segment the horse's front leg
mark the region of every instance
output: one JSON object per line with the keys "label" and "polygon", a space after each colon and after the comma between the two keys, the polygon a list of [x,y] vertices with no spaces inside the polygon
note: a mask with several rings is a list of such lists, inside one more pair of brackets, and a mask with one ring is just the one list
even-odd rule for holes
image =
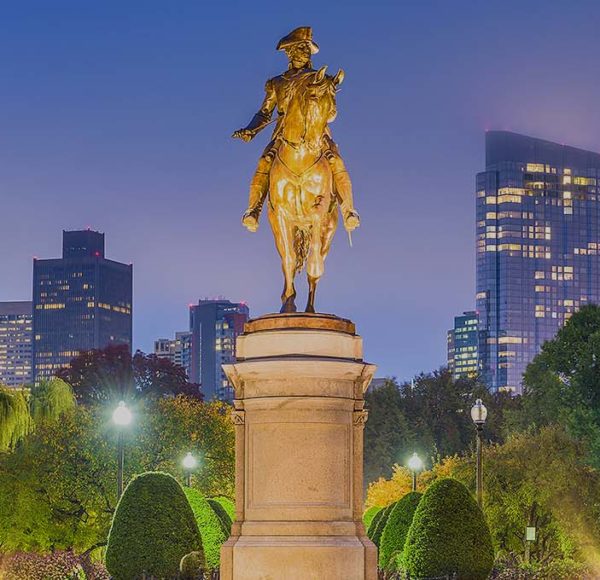
{"label": "horse's front leg", "polygon": [[318,282],[324,271],[324,258],[322,250],[322,240],[321,225],[320,221],[316,221],[312,227],[311,249],[307,259],[307,274],[309,290],[308,299],[305,312],[310,313],[315,313],[315,295]]}
{"label": "horse's front leg", "polygon": [[296,253],[294,247],[293,225],[291,226],[283,211],[271,210],[269,213],[269,218],[273,231],[276,247],[281,258],[284,277],[284,288],[281,296],[282,306],[280,312],[285,313],[297,312],[295,303],[296,291],[294,286],[294,282],[296,259]]}

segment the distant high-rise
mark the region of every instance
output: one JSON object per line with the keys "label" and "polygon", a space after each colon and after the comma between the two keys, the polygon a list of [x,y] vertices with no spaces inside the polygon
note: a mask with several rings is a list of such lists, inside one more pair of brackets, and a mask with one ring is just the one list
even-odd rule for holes
{"label": "distant high-rise", "polygon": [[32,382],[32,302],[20,301],[18,302],[0,302],[0,384],[12,387],[18,387]]}
{"label": "distant high-rise", "polygon": [[470,311],[454,318],[454,328],[448,331],[448,367],[454,379],[473,378],[479,375],[479,367],[478,344],[479,340],[478,323],[478,313],[474,311]]}
{"label": "distant high-rise", "polygon": [[198,304],[190,306],[190,330],[192,334],[191,373],[190,380],[194,383],[200,383],[206,400],[216,399],[229,401],[233,400],[233,388],[222,369],[221,364],[235,362],[237,336],[243,332],[244,326],[249,317],[248,307],[242,303],[233,303],[228,300],[200,300]]}
{"label": "distant high-rise", "polygon": [[553,338],[557,331],[579,306],[600,301],[600,181],[600,154],[504,131],[491,131],[486,134],[486,170],[477,176],[477,308],[480,318],[480,353],[484,380],[491,389],[520,393],[523,373],[544,342]]}
{"label": "distant high-rise", "polygon": [[157,357],[169,360],[173,363],[184,368],[189,378],[191,375],[192,332],[177,332],[174,339],[169,339],[161,338],[156,340],[154,344],[154,353]]}
{"label": "distant high-rise", "polygon": [[132,266],[106,259],[104,249],[104,234],[90,230],[63,232],[63,253],[60,259],[34,260],[33,287],[34,380],[51,377],[60,369],[66,367],[73,358],[83,351],[103,348],[111,344],[126,344],[131,350],[132,342]]}

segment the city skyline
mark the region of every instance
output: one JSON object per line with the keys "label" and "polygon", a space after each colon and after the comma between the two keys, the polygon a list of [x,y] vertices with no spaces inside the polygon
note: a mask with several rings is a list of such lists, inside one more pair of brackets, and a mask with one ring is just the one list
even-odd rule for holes
{"label": "city skyline", "polygon": [[[318,310],[352,318],[365,341],[366,358],[379,365],[378,375],[396,374],[401,380],[445,364],[445,333],[455,313],[475,306],[473,174],[483,166],[483,130],[502,127],[591,150],[600,150],[600,114],[593,97],[597,80],[587,78],[600,48],[592,17],[600,8],[584,1],[565,13],[542,2],[533,29],[517,2],[503,2],[503,10],[460,2],[450,7],[373,5],[378,18],[367,21],[364,9],[344,4],[344,10],[326,10],[317,2],[285,10],[272,3],[236,7],[235,12],[219,6],[197,7],[185,2],[175,8],[148,2],[141,11],[111,3],[65,17],[60,5],[38,7],[44,18],[37,21],[16,5],[7,9],[0,46],[13,57],[7,62],[0,145],[0,195],[10,215],[24,217],[9,221],[0,236],[0,264],[5,275],[0,282],[0,301],[29,299],[32,256],[47,256],[61,230],[91,227],[108,233],[110,256],[136,266],[134,346],[151,353],[153,340],[186,327],[186,305],[203,296],[223,295],[233,301],[247,301],[254,316],[278,310],[280,270],[265,221],[256,236],[251,236],[238,224],[246,202],[246,185],[255,165],[257,148],[234,142],[229,137],[259,105],[265,77],[285,69],[285,59],[274,51],[275,40],[297,25],[312,24],[321,49],[314,64],[345,68],[347,78],[338,99],[339,117],[332,126],[356,187],[356,205],[363,219],[351,251],[344,236],[337,234],[318,299]],[[373,315],[378,304],[386,305],[385,319]],[[361,86],[382,86],[384,90],[366,93]],[[565,43],[554,43],[559,32]]]}

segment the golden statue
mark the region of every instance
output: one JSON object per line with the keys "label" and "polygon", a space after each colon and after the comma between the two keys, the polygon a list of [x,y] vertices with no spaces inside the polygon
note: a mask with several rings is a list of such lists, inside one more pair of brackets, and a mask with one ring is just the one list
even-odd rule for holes
{"label": "golden statue", "polygon": [[328,125],[337,115],[335,94],[344,77],[342,69],[333,77],[326,74],[326,66],[317,71],[312,68],[311,55],[318,52],[318,46],[312,39],[312,28],[301,26],[280,40],[276,50],[284,50],[289,60],[288,71],[267,81],[265,98],[259,111],[245,128],[234,132],[233,136],[248,142],[270,123],[273,112],[277,107],[277,121],[271,140],[262,154],[250,186],[248,208],[241,219],[243,224],[250,232],[255,232],[263,205],[268,195],[268,215],[278,251],[281,257],[285,282],[283,291],[281,312],[296,312],[294,278],[306,266],[309,288],[309,294],[306,312],[315,312],[314,305],[316,286],[324,271],[324,263],[337,227],[339,204],[344,225],[349,233],[360,224],[359,216],[354,208],[351,181],[337,147],[331,136]]}

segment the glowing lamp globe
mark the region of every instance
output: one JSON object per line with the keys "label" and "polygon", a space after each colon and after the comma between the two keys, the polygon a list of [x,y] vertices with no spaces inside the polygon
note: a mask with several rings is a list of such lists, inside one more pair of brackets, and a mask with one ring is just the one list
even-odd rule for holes
{"label": "glowing lamp globe", "polygon": [[190,453],[188,452],[184,458],[182,464],[183,462],[183,467],[188,470],[192,470],[196,467],[197,463],[197,461],[194,456]]}
{"label": "glowing lamp globe", "polygon": [[423,463],[419,456],[415,452],[411,457],[408,462],[408,466],[411,471],[415,472],[420,471],[423,467]]}
{"label": "glowing lamp globe", "polygon": [[473,422],[477,425],[482,425],[485,423],[487,416],[487,410],[481,399],[477,399],[475,403],[471,409],[471,415]]}
{"label": "glowing lamp globe", "polygon": [[130,411],[127,407],[124,401],[120,401],[117,408],[114,411],[112,417],[115,424],[119,426],[126,426],[130,424],[132,419],[132,415]]}

